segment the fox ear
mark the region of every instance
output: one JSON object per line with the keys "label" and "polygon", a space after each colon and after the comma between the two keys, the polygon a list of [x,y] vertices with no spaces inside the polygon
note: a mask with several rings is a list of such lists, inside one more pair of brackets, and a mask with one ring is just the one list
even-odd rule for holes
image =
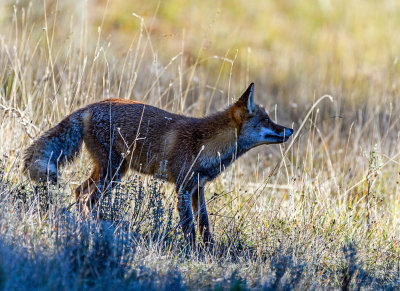
{"label": "fox ear", "polygon": [[251,114],[253,114],[255,110],[254,95],[254,83],[251,83],[247,89],[240,98],[239,101],[246,106],[247,111]]}

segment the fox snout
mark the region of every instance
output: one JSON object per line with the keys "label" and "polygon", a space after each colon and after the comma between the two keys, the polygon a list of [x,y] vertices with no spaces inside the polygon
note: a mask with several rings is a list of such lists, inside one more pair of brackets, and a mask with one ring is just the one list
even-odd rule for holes
{"label": "fox snout", "polygon": [[286,126],[283,130],[282,132],[281,130],[280,136],[282,136],[285,140],[285,141],[289,139],[289,137],[293,134],[294,130],[290,128],[286,128]]}
{"label": "fox snout", "polygon": [[261,132],[265,141],[269,144],[276,143],[282,143],[288,140],[293,133],[294,131],[293,129],[282,126],[274,123],[270,121],[267,127],[262,127]]}

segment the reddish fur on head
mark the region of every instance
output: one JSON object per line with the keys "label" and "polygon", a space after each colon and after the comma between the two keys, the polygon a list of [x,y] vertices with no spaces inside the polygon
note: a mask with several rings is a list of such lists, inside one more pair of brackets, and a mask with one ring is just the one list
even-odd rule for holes
{"label": "reddish fur on head", "polygon": [[232,111],[232,118],[235,122],[238,128],[240,128],[241,125],[245,116],[245,109],[243,105],[244,104],[239,103],[235,103],[233,106]]}
{"label": "reddish fur on head", "polygon": [[237,124],[237,128],[240,129],[242,124],[246,118],[254,114],[255,109],[254,98],[254,83],[251,83],[247,89],[242,95],[238,101],[232,106],[232,117],[231,117],[235,122]]}

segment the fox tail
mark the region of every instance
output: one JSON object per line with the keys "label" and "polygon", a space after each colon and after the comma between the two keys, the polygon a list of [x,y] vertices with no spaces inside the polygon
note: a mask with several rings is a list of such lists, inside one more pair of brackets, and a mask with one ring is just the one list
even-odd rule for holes
{"label": "fox tail", "polygon": [[57,176],[58,168],[67,162],[72,161],[81,148],[83,140],[83,130],[84,124],[83,119],[84,111],[78,111],[68,116],[56,125],[40,136],[25,150],[23,158],[23,172],[29,176],[32,179],[38,182],[42,182],[49,181],[53,183],[57,182]]}

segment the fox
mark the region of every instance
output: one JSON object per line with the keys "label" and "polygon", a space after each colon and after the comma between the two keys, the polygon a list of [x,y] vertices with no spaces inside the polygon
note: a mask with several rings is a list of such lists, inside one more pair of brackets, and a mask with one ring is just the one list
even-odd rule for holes
{"label": "fox", "polygon": [[263,108],[254,102],[254,83],[251,83],[238,100],[227,108],[205,117],[197,118],[171,113],[162,109],[136,101],[115,98],[100,101],[79,109],[66,117],[35,140],[25,151],[23,157],[23,172],[34,181],[56,183],[59,169],[68,162],[72,162],[84,143],[93,163],[91,176],[75,189],[75,197],[80,212],[89,215],[101,198],[119,182],[129,168],[143,174],[157,175],[161,164],[165,165],[165,179],[175,185],[180,223],[185,239],[193,246],[196,241],[195,219],[201,237],[204,243],[209,244],[213,243],[207,210],[204,190],[207,183],[213,180],[238,158],[251,149],[264,144],[278,144],[287,141],[293,133],[293,129],[274,123]]}

